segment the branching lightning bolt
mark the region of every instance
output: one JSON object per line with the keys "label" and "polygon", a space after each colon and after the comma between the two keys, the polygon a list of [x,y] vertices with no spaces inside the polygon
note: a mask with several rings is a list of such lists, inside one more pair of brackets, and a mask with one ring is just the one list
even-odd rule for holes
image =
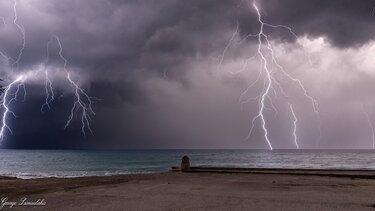
{"label": "branching lightning bolt", "polygon": [[234,33],[232,35],[228,43],[225,47],[220,57],[219,62],[217,66],[217,70],[219,70],[225,57],[226,52],[229,48],[234,40],[238,34],[239,26],[238,22],[236,28],[236,29]]}
{"label": "branching lightning bolt", "polygon": [[42,105],[41,108],[41,112],[43,112],[45,107],[47,107],[48,109],[52,108],[50,106],[50,104],[54,99],[54,93],[53,89],[52,82],[49,77],[48,72],[49,71],[45,70],[45,90],[46,96],[45,101]]}
{"label": "branching lightning bolt", "polygon": [[85,129],[86,131],[86,129],[93,133],[93,132],[90,126],[91,116],[89,115],[95,115],[95,113],[92,108],[92,98],[81,88],[74,82],[71,78],[70,72],[67,69],[68,60],[64,57],[62,53],[63,51],[62,45],[58,36],[54,35],[59,47],[59,55],[60,57],[63,61],[63,66],[64,70],[66,73],[66,77],[70,84],[73,89],[74,95],[74,103],[72,107],[71,112],[66,123],[65,128],[66,129],[70,124],[74,116],[80,109],[82,113],[81,118],[82,126],[81,130],[84,135],[86,135]]}
{"label": "branching lightning bolt", "polygon": [[[262,62],[262,66],[263,68],[266,72],[266,77],[264,82],[265,86],[261,95],[260,100],[260,106],[258,114],[254,117],[252,121],[252,125],[254,126],[254,121],[259,118],[261,118],[262,124],[262,128],[264,132],[264,137],[271,150],[273,149],[273,148],[268,136],[268,131],[266,125],[266,121],[264,115],[265,104],[265,100],[268,95],[271,88],[272,83],[272,79],[270,70],[268,68],[268,64],[267,60],[262,52],[262,37],[266,37],[266,36],[263,32],[264,24],[261,19],[261,16],[258,9],[254,3],[254,8],[256,9],[258,16],[258,21],[261,23],[260,30],[257,36],[258,38],[258,46],[257,50],[259,55],[260,55]],[[251,132],[252,130],[254,128],[251,128]]]}
{"label": "branching lightning bolt", "polygon": [[[269,132],[267,127],[266,110],[272,110],[278,113],[272,99],[272,93],[276,96],[280,93],[284,97],[289,99],[290,97],[284,89],[281,83],[274,73],[278,73],[298,86],[302,90],[302,94],[311,102],[314,113],[319,117],[319,107],[317,102],[307,91],[300,80],[290,75],[277,60],[268,35],[264,32],[264,28],[267,27],[278,29],[277,28],[288,30],[293,37],[298,38],[297,36],[290,27],[282,25],[274,25],[264,22],[260,12],[256,4],[254,2],[253,7],[256,12],[258,18],[259,30],[257,34],[248,34],[245,39],[253,37],[257,39],[258,44],[257,47],[257,51],[255,55],[248,58],[252,58],[259,57],[261,66],[259,73],[255,81],[252,82],[244,91],[240,96],[240,100],[241,104],[247,103],[252,100],[258,101],[258,113],[252,118],[251,127],[247,136],[246,139],[249,139],[254,129],[256,121],[260,119],[263,132],[264,132],[264,138],[271,151],[273,148],[269,136]],[[259,95],[245,99],[246,94],[259,82],[263,83],[263,87]],[[297,123],[298,121],[293,109],[293,106],[290,102],[289,104],[294,121],[294,129],[293,133],[295,146],[299,149],[299,146],[297,142],[298,138],[296,133]],[[235,39],[233,38],[238,32],[238,24],[236,30],[231,38],[229,44]],[[224,55],[228,47],[227,45],[222,55]],[[261,75],[265,76],[263,80],[261,80]],[[222,59],[220,63],[222,63]]]}
{"label": "branching lightning bolt", "polygon": [[362,105],[362,110],[364,114],[365,115],[370,129],[371,129],[372,135],[372,148],[375,149],[375,135],[374,126],[371,120],[370,116],[367,111],[364,105]]}
{"label": "branching lightning bolt", "polygon": [[[67,70],[68,60],[63,55],[63,50],[62,45],[58,36],[52,35],[50,40],[47,43],[47,54],[45,62],[44,61],[45,90],[46,98],[40,109],[42,113],[46,108],[51,109],[50,104],[55,98],[53,84],[48,71],[45,66],[49,63],[49,47],[54,38],[56,40],[59,48],[59,57],[63,62],[63,68],[65,72],[66,78],[73,90],[74,98],[74,102],[69,116],[64,128],[66,129],[70,124],[77,113],[81,112],[81,121],[82,125],[81,130],[85,137],[87,129],[92,134],[93,132],[90,125],[91,119],[91,115],[96,115],[92,107],[92,103],[95,98],[90,97],[72,78],[70,71]],[[3,108],[2,123],[0,131],[0,143],[4,139],[6,131],[12,134],[14,134],[8,123],[9,116],[17,117],[10,107],[13,101],[17,101],[21,88],[23,93],[23,102],[26,98],[26,92],[25,81],[31,76],[38,75],[40,70],[36,71],[32,71],[20,74],[6,86],[0,105]],[[0,56],[5,58],[13,73],[14,68],[19,66],[26,44],[26,36],[24,28],[18,21],[17,6],[17,0],[13,0],[13,8],[14,16],[13,23],[21,34],[22,38],[21,46],[15,59],[8,56],[0,50]],[[4,24],[6,24],[4,17],[0,17]]]}
{"label": "branching lightning bolt", "polygon": [[[46,106],[49,110],[50,108],[50,104],[54,99],[54,93],[53,89],[52,82],[49,77],[49,74],[47,69],[46,68],[44,72],[45,76],[45,91],[46,95],[45,102],[42,104],[41,109],[42,114]],[[47,42],[46,49],[47,53],[46,54],[46,59],[45,64],[48,64],[49,60],[49,47],[52,41],[52,36],[51,39]]]}
{"label": "branching lightning bolt", "polygon": [[[5,130],[8,130],[11,134],[13,133],[7,122],[8,116],[10,115],[14,115],[12,116],[16,117],[15,113],[10,109],[10,105],[12,102],[17,100],[17,97],[21,86],[24,86],[23,82],[25,78],[22,74],[6,87],[1,105],[4,109],[4,111],[2,119],[2,124],[0,132],[0,141],[2,141],[5,136]],[[13,93],[12,90],[16,87],[15,91]]]}

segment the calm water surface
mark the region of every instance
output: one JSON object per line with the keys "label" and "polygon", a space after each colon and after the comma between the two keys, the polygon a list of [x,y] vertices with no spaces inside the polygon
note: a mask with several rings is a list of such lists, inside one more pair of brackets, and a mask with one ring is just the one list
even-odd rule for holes
{"label": "calm water surface", "polygon": [[64,150],[0,150],[0,175],[7,176],[14,176],[22,178],[51,177],[71,177],[84,176],[125,174],[138,173],[147,173],[168,171],[171,166],[179,165],[182,155],[189,155],[192,165],[234,167],[251,167],[274,168],[311,168],[334,169],[375,169],[375,151],[367,150],[277,150],[270,151],[266,150],[130,150],[108,151]]}

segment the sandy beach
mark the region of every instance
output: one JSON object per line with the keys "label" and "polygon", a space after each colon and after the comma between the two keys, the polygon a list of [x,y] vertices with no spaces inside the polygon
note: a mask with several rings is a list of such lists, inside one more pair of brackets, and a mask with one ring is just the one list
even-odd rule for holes
{"label": "sandy beach", "polygon": [[[372,210],[375,206],[375,197],[372,193],[375,189],[375,179],[356,178],[352,176],[346,177],[306,175],[273,174],[195,173],[166,172],[166,173],[134,175],[128,175],[101,177],[59,178],[29,179],[28,180],[2,177],[0,180],[0,193],[2,200],[18,202],[10,210],[143,210]],[[18,205],[20,200],[25,200],[31,202],[41,200],[45,201],[45,206]],[[2,209],[10,209],[6,204]]]}

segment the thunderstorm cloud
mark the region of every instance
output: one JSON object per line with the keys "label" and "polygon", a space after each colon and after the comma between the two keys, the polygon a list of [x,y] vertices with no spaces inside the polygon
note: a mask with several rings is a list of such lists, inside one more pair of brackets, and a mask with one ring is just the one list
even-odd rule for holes
{"label": "thunderstorm cloud", "polygon": [[[51,70],[56,98],[51,104],[51,110],[39,111],[45,99],[43,75],[26,83],[27,95],[25,102],[20,99],[11,105],[17,117],[9,119],[13,134],[8,133],[1,146],[7,148],[239,148],[267,148],[259,121],[255,126],[253,134],[246,140],[252,120],[258,109],[257,101],[239,102],[240,95],[256,79],[260,64],[259,58],[252,59],[243,70],[244,64],[256,51],[258,39],[248,35],[258,33],[260,25],[252,1],[240,0],[127,0],[17,0],[17,21],[24,27],[26,43],[20,63],[12,71],[3,57],[0,65],[2,78],[41,69]],[[299,119],[297,131],[301,148],[368,148],[372,146],[371,129],[363,112],[364,107],[375,124],[374,100],[375,80],[375,18],[372,13],[375,6],[375,0],[256,0],[264,21],[274,25],[285,25],[291,27],[296,36],[284,28],[264,28],[279,62],[289,74],[301,80],[309,94],[315,98],[319,105],[319,118],[315,115],[311,104],[293,84],[284,85],[291,95],[289,100],[294,104],[295,112]],[[93,134],[82,135],[79,115],[65,131],[64,126],[73,103],[72,89],[61,75],[63,68],[57,43],[53,41],[49,47],[48,63],[46,60],[46,47],[52,35],[59,36],[63,49],[62,53],[69,62],[67,68],[72,71],[74,80],[92,96],[96,97],[92,119]],[[270,139],[275,148],[293,148],[292,126],[293,122],[285,96],[274,96],[273,102],[278,112],[269,109],[266,116],[270,133]],[[23,38],[14,23],[14,0],[2,0],[0,4],[0,34],[0,50],[13,58],[17,57]],[[262,89],[260,82],[248,92],[246,97],[250,98]]]}

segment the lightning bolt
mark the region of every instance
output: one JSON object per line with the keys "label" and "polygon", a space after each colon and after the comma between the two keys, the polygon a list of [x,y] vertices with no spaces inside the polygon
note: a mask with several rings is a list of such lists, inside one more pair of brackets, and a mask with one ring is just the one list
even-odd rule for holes
{"label": "lightning bolt", "polygon": [[298,120],[296,116],[294,111],[293,106],[290,102],[289,104],[290,110],[293,117],[293,132],[294,142],[295,144],[297,149],[299,149],[299,144],[298,146],[297,138],[298,138],[296,133],[297,131],[297,124]]}
{"label": "lightning bolt", "polygon": [[[50,104],[54,99],[54,93],[51,79],[49,78],[49,74],[47,69],[46,68],[44,72],[45,76],[45,91],[46,95],[45,102],[42,104],[41,109],[42,114],[43,112],[45,107],[47,107],[48,109],[52,108],[50,106]],[[52,37],[49,38],[51,39],[47,42],[46,49],[46,59],[45,64],[48,64],[49,60],[49,47],[53,40],[52,41]]]}
{"label": "lightning bolt", "polygon": [[225,55],[227,51],[232,44],[232,43],[238,34],[239,26],[238,22],[236,28],[236,29],[232,35],[229,41],[225,47],[220,57],[219,62],[217,66],[217,70],[219,71],[221,67],[223,61],[225,57]]}
{"label": "lightning bolt", "polygon": [[[92,106],[93,100],[97,99],[90,96],[73,80],[71,72],[67,69],[68,61],[63,54],[63,48],[59,37],[51,34],[50,39],[47,43],[47,55],[43,67],[45,79],[45,93],[46,95],[45,100],[40,109],[42,113],[46,108],[51,109],[50,104],[55,98],[54,90],[52,80],[46,66],[49,61],[49,47],[55,38],[59,48],[58,54],[63,63],[63,69],[65,72],[66,79],[72,88],[73,89],[74,101],[67,121],[64,127],[65,130],[70,124],[77,113],[81,113],[81,117],[80,117],[82,125],[81,130],[84,136],[86,136],[86,130],[93,134],[90,124],[92,120],[90,115],[95,115]],[[25,81],[31,76],[38,76],[41,70],[30,70],[30,71],[20,74],[6,86],[0,105],[3,108],[2,123],[0,131],[0,143],[4,139],[6,131],[13,134],[13,132],[9,125],[9,116],[17,117],[10,107],[13,102],[18,100],[20,92],[23,92],[23,101],[25,101],[27,92],[26,93]],[[13,8],[14,16],[13,23],[19,31],[22,37],[21,47],[18,52],[17,57],[14,59],[6,55],[4,52],[0,51],[0,56],[5,58],[13,73],[14,67],[18,67],[19,63],[21,60],[26,44],[26,39],[24,27],[18,22],[17,7],[17,0],[13,0]],[[0,17],[4,24],[5,24],[5,18]],[[14,61],[11,63],[8,61]]]}
{"label": "lightning bolt", "polygon": [[13,22],[16,27],[17,27],[20,32],[22,36],[22,44],[17,57],[13,63],[12,64],[12,70],[14,69],[14,65],[18,65],[18,64],[22,57],[23,52],[25,48],[26,43],[26,39],[24,27],[18,23],[17,6],[17,0],[13,0],[14,4],[13,7],[14,13],[14,17]]}
{"label": "lightning bolt", "polygon": [[81,120],[82,126],[81,130],[84,135],[86,135],[86,129],[92,134],[94,133],[93,132],[90,126],[91,116],[89,115],[95,115],[95,113],[92,108],[92,98],[81,88],[72,80],[70,73],[67,69],[68,60],[64,57],[62,53],[63,51],[62,45],[58,36],[54,35],[59,47],[59,55],[63,62],[63,68],[66,73],[66,77],[70,84],[73,90],[74,94],[74,101],[73,105],[71,109],[71,112],[65,125],[65,129],[69,126],[74,116],[74,114],[81,110]]}
{"label": "lightning bolt", "polygon": [[[0,140],[2,141],[5,136],[5,130],[8,130],[12,135],[13,133],[7,122],[9,114],[10,115],[11,115],[15,118],[17,117],[16,116],[14,112],[10,109],[10,105],[12,102],[17,100],[17,97],[21,86],[24,86],[24,83],[23,83],[26,78],[22,75],[18,77],[6,87],[1,105],[4,109],[4,111],[2,119],[2,125],[0,131]],[[11,92],[14,88],[15,87],[16,87],[15,91]]]}
{"label": "lightning bolt", "polygon": [[[302,92],[303,96],[307,98],[311,103],[313,112],[316,114],[319,120],[319,107],[317,102],[308,92],[300,80],[291,76],[277,60],[273,47],[269,39],[269,35],[264,32],[265,27],[287,30],[290,34],[296,38],[299,38],[290,27],[282,25],[273,25],[263,21],[260,11],[255,3],[253,3],[253,7],[257,14],[259,26],[259,30],[257,34],[249,34],[245,36],[245,39],[250,38],[257,38],[257,51],[255,55],[250,57],[251,59],[259,56],[261,66],[256,80],[249,85],[241,94],[239,99],[242,104],[247,103],[254,100],[258,102],[258,111],[251,121],[251,126],[248,134],[245,139],[249,139],[253,132],[257,120],[261,120],[261,126],[264,134],[264,138],[271,151],[273,148],[269,136],[269,131],[267,127],[266,110],[273,110],[277,115],[277,109],[272,100],[272,95],[277,96],[279,92],[285,98],[289,99],[290,97],[283,87],[276,74],[280,75],[284,78],[288,79],[291,83],[296,85]],[[294,142],[298,150],[299,146],[297,142],[298,138],[296,132],[298,120],[294,112],[292,103],[288,103],[293,117],[293,122],[294,128],[293,132]],[[250,90],[260,82],[263,84],[263,88],[257,96],[245,99],[245,97]],[[232,43],[234,35],[238,34],[238,24],[236,30],[229,43]],[[225,49],[225,52],[228,48],[228,44]],[[222,55],[226,54],[224,51]]]}
{"label": "lightning bolt", "polygon": [[[265,104],[265,100],[268,95],[271,88],[272,83],[272,79],[270,70],[268,69],[268,65],[267,60],[262,52],[262,37],[266,37],[266,36],[263,32],[264,24],[261,19],[261,16],[257,7],[254,3],[253,5],[257,12],[258,16],[258,21],[261,23],[260,30],[257,36],[258,38],[258,47],[257,49],[258,53],[262,60],[262,66],[263,68],[266,72],[266,77],[264,82],[265,86],[261,95],[260,102],[260,108],[258,113],[259,114],[254,117],[252,121],[252,125],[254,126],[254,121],[259,118],[261,118],[262,124],[262,128],[264,132],[264,137],[271,150],[273,149],[273,148],[268,136],[268,131],[266,125],[266,121],[264,115]],[[254,128],[251,128],[251,132],[252,130]]]}
{"label": "lightning bolt", "polygon": [[375,135],[374,126],[371,120],[370,116],[367,111],[364,105],[362,105],[362,110],[364,114],[365,115],[370,129],[371,129],[372,135],[372,148],[375,149]]}
{"label": "lightning bolt", "polygon": [[41,107],[41,111],[42,113],[44,112],[44,108],[47,107],[49,109],[51,109],[50,104],[54,99],[54,93],[51,78],[50,80],[48,72],[49,71],[45,70],[45,90],[46,96],[45,101],[42,105]]}

